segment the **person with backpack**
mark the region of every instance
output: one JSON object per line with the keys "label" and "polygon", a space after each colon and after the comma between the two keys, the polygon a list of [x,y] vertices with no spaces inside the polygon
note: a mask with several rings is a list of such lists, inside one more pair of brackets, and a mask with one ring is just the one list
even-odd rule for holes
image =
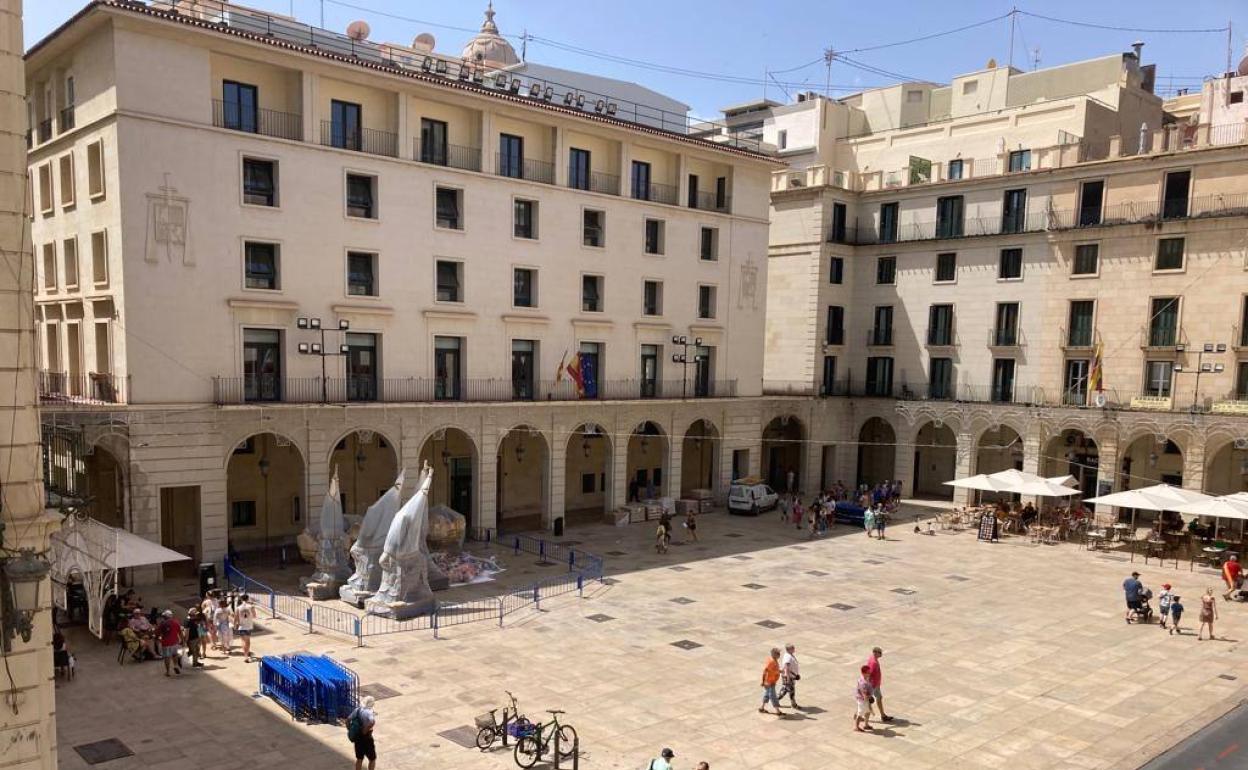
{"label": "person with backpack", "polygon": [[376,721],[376,715],[373,707],[375,702],[373,696],[364,696],[356,709],[352,711],[347,720],[348,739],[354,744],[355,762],[355,770],[362,770],[364,760],[368,759],[368,770],[374,770],[376,759],[376,749],[373,734]]}
{"label": "person with backpack", "polygon": [[646,770],[672,770],[671,760],[675,758],[674,752],[669,748],[665,748],[660,752],[660,756],[651,760]]}

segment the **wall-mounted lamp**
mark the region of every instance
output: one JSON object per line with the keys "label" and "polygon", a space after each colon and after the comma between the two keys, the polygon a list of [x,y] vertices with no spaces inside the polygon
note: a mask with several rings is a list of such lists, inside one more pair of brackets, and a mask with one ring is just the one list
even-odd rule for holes
{"label": "wall-mounted lamp", "polygon": [[261,457],[258,463],[258,468],[262,477],[267,478],[269,475],[271,468],[271,464],[266,455]]}
{"label": "wall-mounted lamp", "polygon": [[523,462],[523,459],[526,453],[525,445],[521,442],[518,442],[515,448],[515,454],[516,462],[519,464]]}
{"label": "wall-mounted lamp", "polygon": [[36,554],[32,549],[21,549],[17,554],[3,559],[0,575],[3,610],[2,633],[0,639],[4,654],[10,653],[14,636],[20,636],[23,642],[29,642],[34,631],[33,616],[40,610],[39,587],[50,571],[50,564],[42,554]]}

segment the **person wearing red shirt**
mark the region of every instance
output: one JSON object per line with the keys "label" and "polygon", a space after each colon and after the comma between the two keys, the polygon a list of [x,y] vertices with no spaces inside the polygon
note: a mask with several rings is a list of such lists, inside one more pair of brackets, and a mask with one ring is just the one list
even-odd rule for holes
{"label": "person wearing red shirt", "polygon": [[174,617],[172,611],[166,609],[162,614],[162,619],[159,623],[156,630],[161,644],[161,655],[164,661],[165,673],[167,677],[175,674],[180,675],[181,671],[180,658],[182,635],[182,629],[180,624]]}
{"label": "person wearing red shirt", "polygon": [[883,654],[882,648],[874,647],[866,663],[868,671],[868,679],[873,690],[872,694],[881,720],[885,722],[892,722],[894,718],[885,714],[881,689],[882,681],[882,672],[879,659]]}
{"label": "person wearing red shirt", "polygon": [[1242,579],[1242,565],[1239,563],[1237,555],[1232,554],[1223,565],[1222,570],[1222,575],[1228,590],[1223,594],[1224,600],[1230,600],[1235,592],[1240,588]]}

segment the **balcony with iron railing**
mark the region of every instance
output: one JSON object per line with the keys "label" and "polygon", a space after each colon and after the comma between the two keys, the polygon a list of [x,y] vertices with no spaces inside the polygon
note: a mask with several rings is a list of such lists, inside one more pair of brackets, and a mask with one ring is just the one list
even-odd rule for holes
{"label": "balcony with iron railing", "polygon": [[341,124],[336,124],[332,121],[321,121],[320,145],[381,156],[398,157],[398,135],[391,132],[367,128],[351,130]]}
{"label": "balcony with iron railing", "polygon": [[959,344],[955,327],[951,325],[947,326],[929,326],[925,340],[926,346],[930,348],[942,348],[957,347]]}
{"label": "balcony with iron railing", "polygon": [[1022,347],[1025,343],[1021,328],[1008,326],[1004,327],[991,326],[987,330],[987,344],[988,348],[1011,349]]}
{"label": "balcony with iron railing", "polygon": [[551,185],[555,184],[555,164],[551,162],[528,158],[514,159],[501,153],[496,153],[495,174],[500,176],[527,180]]}
{"label": "balcony with iron railing", "polygon": [[731,209],[730,201],[732,197],[725,195],[722,196],[713,191],[695,191],[689,202],[692,208],[705,211],[725,213],[730,213]]}
{"label": "balcony with iron railing", "polygon": [[1096,331],[1089,327],[1081,327],[1069,329],[1062,327],[1060,331],[1060,344],[1063,350],[1074,352],[1089,351],[1093,348]]}
{"label": "balcony with iron railing", "polygon": [[679,191],[676,186],[656,183],[651,183],[640,188],[634,187],[631,194],[634,199],[670,205],[677,205]]}
{"label": "balcony with iron railing", "polygon": [[301,378],[273,375],[255,375],[247,377],[213,377],[213,401],[219,405],[274,402],[292,404],[367,402],[396,403],[550,401],[722,398],[736,397],[737,380],[700,380],[692,376],[686,380],[609,380],[598,382],[582,393],[571,380],[521,382],[508,379],[465,378],[458,381],[434,378],[312,377]]}
{"label": "balcony with iron railing", "polygon": [[126,403],[127,389],[127,379],[108,373],[91,372],[83,374],[74,374],[56,371],[40,370],[37,379],[38,395],[41,404],[46,408]]}
{"label": "balcony with iron railing", "polygon": [[1180,353],[1186,346],[1187,338],[1183,327],[1175,325],[1157,324],[1145,324],[1140,329],[1140,348],[1147,352],[1157,352]]}
{"label": "balcony with iron railing", "polygon": [[423,143],[418,136],[414,141],[413,148],[414,158],[421,163],[477,172],[482,170],[482,157],[481,148],[449,144]]}
{"label": "balcony with iron railing", "polygon": [[620,196],[620,176],[591,170],[587,176],[576,175],[569,168],[567,186],[571,189],[577,189],[616,196]]}
{"label": "balcony with iron railing", "polygon": [[219,128],[297,141],[301,141],[303,137],[303,124],[302,115],[266,109],[245,110],[237,103],[213,99],[212,103],[213,125]]}
{"label": "balcony with iron railing", "polygon": [[36,129],[37,143],[42,144],[51,140],[52,136],[52,120],[49,118],[38,122]]}
{"label": "balcony with iron railing", "polygon": [[874,327],[868,330],[866,336],[868,346],[877,347],[885,347],[893,345],[893,328],[889,326],[887,327]]}

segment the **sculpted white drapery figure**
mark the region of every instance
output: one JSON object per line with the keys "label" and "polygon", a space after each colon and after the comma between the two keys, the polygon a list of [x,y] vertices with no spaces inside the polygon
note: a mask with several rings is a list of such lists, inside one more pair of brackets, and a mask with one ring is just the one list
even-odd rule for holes
{"label": "sculpted white drapery figure", "polygon": [[[347,540],[345,531],[338,476],[335,468],[328,491],[324,499],[319,517],[315,526],[317,545],[315,564],[316,572],[304,583],[307,585],[316,584],[320,586],[319,593],[337,588],[350,574],[346,544]],[[313,598],[328,598],[323,595],[314,595]]]}
{"label": "sculpted white drapery figure", "polygon": [[371,612],[399,617],[420,614],[429,610],[433,600],[429,582],[429,556],[424,542],[428,527],[429,492],[433,476],[433,469],[426,463],[420,474],[417,491],[394,517],[384,543],[379,562],[383,571],[380,585],[376,593],[368,600],[367,609]]}
{"label": "sculpted white drapery figure", "polygon": [[401,471],[393,485],[366,511],[357,540],[349,551],[355,563],[355,571],[340,590],[342,600],[357,604],[375,591],[381,579],[380,568],[378,561],[393,519],[401,507],[401,491],[405,472]]}

